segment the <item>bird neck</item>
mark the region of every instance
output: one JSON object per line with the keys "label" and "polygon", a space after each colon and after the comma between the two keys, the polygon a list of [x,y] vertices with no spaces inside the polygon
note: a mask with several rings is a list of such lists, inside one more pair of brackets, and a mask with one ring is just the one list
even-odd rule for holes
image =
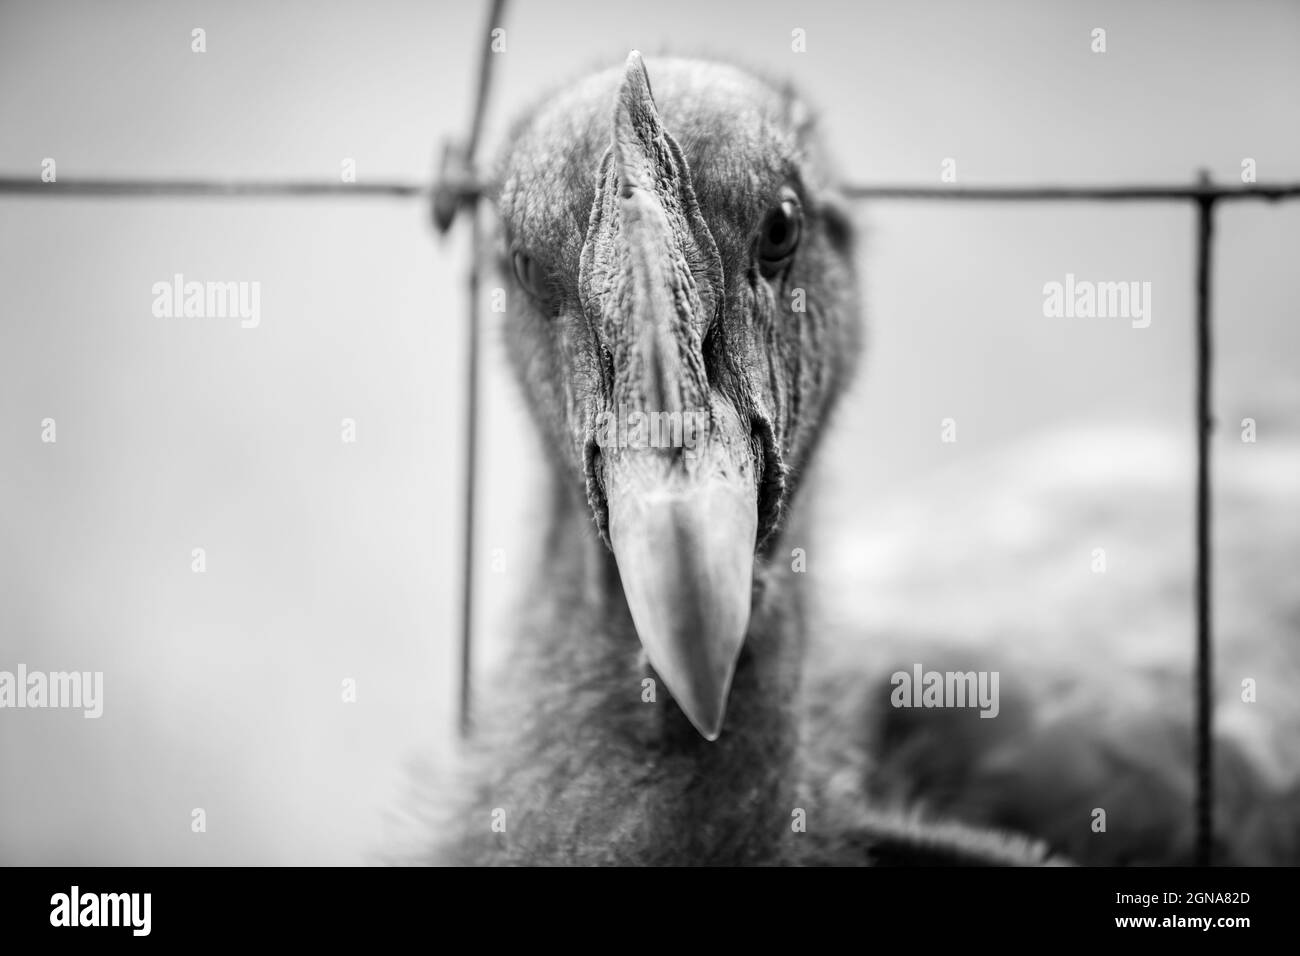
{"label": "bird neck", "polygon": [[[696,859],[735,862],[774,859],[796,804],[794,764],[798,734],[796,699],[804,638],[800,590],[787,561],[762,561],[756,571],[751,621],[731,689],[726,720],[719,740],[705,741],[681,712],[642,652],[621,587],[615,560],[594,531],[585,501],[573,499],[557,507],[544,558],[540,588],[510,666],[518,682],[511,691],[524,710],[514,724],[516,752],[531,754],[554,767],[558,779],[524,781],[533,791],[543,787],[550,820],[584,820],[582,845],[555,849],[561,855],[589,861],[645,860],[661,852],[667,860],[689,839]],[[521,802],[543,802],[538,793],[516,795]]]}

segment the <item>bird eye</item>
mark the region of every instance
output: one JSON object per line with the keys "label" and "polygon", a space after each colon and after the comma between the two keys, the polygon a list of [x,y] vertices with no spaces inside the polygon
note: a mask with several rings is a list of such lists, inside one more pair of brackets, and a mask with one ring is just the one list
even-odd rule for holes
{"label": "bird eye", "polygon": [[758,254],[760,269],[765,278],[772,278],[784,269],[792,257],[799,243],[802,222],[801,209],[797,199],[790,196],[770,210],[764,219],[759,239]]}
{"label": "bird eye", "polygon": [[535,260],[525,252],[515,251],[512,258],[514,274],[519,283],[526,291],[535,296],[540,297],[542,288],[540,270]]}

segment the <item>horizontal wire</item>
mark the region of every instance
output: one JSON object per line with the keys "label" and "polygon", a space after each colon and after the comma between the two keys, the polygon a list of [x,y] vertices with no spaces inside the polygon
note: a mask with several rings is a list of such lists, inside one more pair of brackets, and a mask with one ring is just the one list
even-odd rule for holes
{"label": "horizontal wire", "polygon": [[388,197],[402,198],[428,196],[432,190],[428,184],[396,182],[373,182],[283,181],[175,179],[104,179],[64,180],[48,183],[28,178],[0,177],[0,194],[48,197],[160,198],[177,197],[255,198],[285,197],[290,198],[330,196],[365,198]]}
{"label": "horizontal wire", "polygon": [[[0,177],[0,195],[55,197],[149,197],[290,198],[311,197],[392,198],[429,197],[435,189],[431,184],[395,181],[358,182],[177,179],[74,179],[45,183],[35,177]],[[1300,196],[1300,182],[1230,186],[1205,185],[1053,186],[1000,186],[966,187],[850,184],[839,189],[845,197],[856,200],[1051,201],[1160,201],[1261,199],[1276,200]],[[474,198],[488,192],[484,185],[464,185],[465,198]]]}
{"label": "horizontal wire", "polygon": [[1256,199],[1275,200],[1300,196],[1300,183],[1281,183],[1232,186],[1199,185],[1185,186],[1151,185],[1111,186],[1000,186],[970,187],[867,185],[845,185],[839,190],[850,199],[899,200],[1030,201],[1162,201]]}

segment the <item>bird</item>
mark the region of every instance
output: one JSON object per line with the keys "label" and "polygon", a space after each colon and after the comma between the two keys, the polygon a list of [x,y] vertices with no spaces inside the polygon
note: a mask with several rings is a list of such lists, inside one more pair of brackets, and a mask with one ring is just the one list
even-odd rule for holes
{"label": "bird", "polygon": [[491,181],[497,222],[493,256],[506,288],[505,351],[547,460],[552,488],[538,578],[511,636],[500,673],[479,691],[473,731],[456,766],[439,777],[433,862],[442,864],[703,865],[1035,865],[1061,862],[1042,842],[988,825],[973,827],[907,810],[873,810],[863,780],[871,740],[861,686],[841,702],[803,684],[809,590],[786,545],[805,540],[810,519],[799,492],[841,395],[853,378],[863,338],[855,235],[813,112],[793,88],[723,62],[663,57],[652,66],[635,50],[621,67],[599,71],[546,97],[513,125]]}

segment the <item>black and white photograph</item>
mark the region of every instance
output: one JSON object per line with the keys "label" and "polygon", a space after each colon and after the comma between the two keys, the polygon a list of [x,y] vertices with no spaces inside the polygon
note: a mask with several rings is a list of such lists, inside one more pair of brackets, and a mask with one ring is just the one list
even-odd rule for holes
{"label": "black and white photograph", "polygon": [[956,893],[987,869],[1050,869],[1023,884],[1046,895],[1088,869],[1110,874],[1079,912],[1114,937],[1168,927],[1242,940],[1263,923],[1235,874],[1300,865],[1300,320],[1293,280],[1300,243],[1300,5],[1287,0],[1165,2],[518,0],[1,2],[0,31],[0,877],[42,890],[3,919],[86,940],[192,932],[160,894],[205,879],[275,885],[274,869],[382,868],[391,885],[432,885],[417,867],[928,867]]}

